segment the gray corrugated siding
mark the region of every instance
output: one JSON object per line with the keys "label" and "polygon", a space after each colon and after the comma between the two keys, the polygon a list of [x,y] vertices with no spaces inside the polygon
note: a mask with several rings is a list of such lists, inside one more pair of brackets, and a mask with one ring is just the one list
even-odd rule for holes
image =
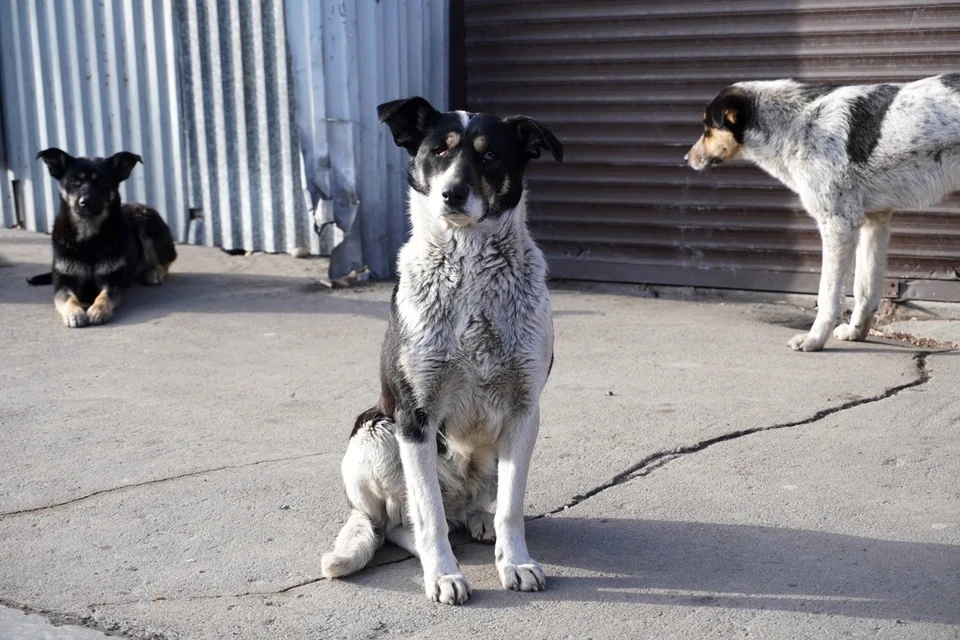
{"label": "gray corrugated siding", "polygon": [[186,228],[185,183],[182,172],[168,168],[181,166],[183,160],[177,99],[177,78],[172,3],[160,0],[137,2],[79,2],[3,0],[0,4],[0,74],[6,159],[10,179],[20,181],[21,211],[26,229],[50,232],[58,207],[57,186],[35,156],[39,150],[56,145],[74,155],[108,155],[125,149],[143,156],[144,165],[136,169],[120,191],[123,199],[147,202],[161,211],[177,237],[182,238]]}
{"label": "gray corrugated siding", "polygon": [[394,145],[386,126],[377,122],[376,106],[386,101],[421,94],[439,108],[447,108],[447,0],[402,0],[345,2],[341,0],[286,0],[286,11],[306,177],[326,246],[336,245],[331,256],[331,277],[368,267],[374,276],[385,277],[393,275],[396,251],[406,236],[406,169],[409,157]]}
{"label": "gray corrugated siding", "polygon": [[[552,128],[566,145],[565,163],[534,162],[530,170],[531,228],[547,254],[553,275],[567,278],[815,292],[820,264],[820,245],[813,221],[802,212],[799,201],[776,181],[745,163],[733,163],[701,175],[683,166],[682,156],[700,134],[702,109],[722,87],[737,80],[794,77],[817,82],[860,83],[909,80],[959,69],[960,3],[832,0],[785,2],[777,0],[651,2],[628,0],[569,1],[466,0],[467,96],[469,109],[533,115]],[[953,288],[960,259],[960,201],[954,199],[921,213],[899,213],[896,217],[888,273],[891,277],[924,280]]]}
{"label": "gray corrugated siding", "polygon": [[286,29],[283,0],[179,0],[177,11],[183,115],[189,125],[185,131],[189,174],[189,206],[198,221],[202,214],[203,230],[196,239],[223,248],[280,252],[311,248],[312,227],[303,190],[295,107],[285,36]]}

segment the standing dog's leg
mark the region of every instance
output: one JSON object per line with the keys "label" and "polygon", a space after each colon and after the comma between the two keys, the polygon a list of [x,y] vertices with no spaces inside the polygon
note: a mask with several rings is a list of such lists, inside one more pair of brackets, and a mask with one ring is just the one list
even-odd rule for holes
{"label": "standing dog's leg", "polygon": [[446,604],[462,604],[470,597],[470,585],[460,570],[449,541],[447,525],[437,472],[437,457],[436,428],[420,410],[402,411],[398,409],[396,416],[398,427],[397,437],[407,490],[407,505],[413,525],[416,546],[424,572],[425,592],[430,599]]}
{"label": "standing dog's leg", "polygon": [[537,562],[530,557],[525,540],[525,526],[523,509],[528,470],[539,427],[539,408],[534,408],[530,414],[517,420],[510,431],[501,435],[499,447],[497,507],[494,521],[496,534],[495,558],[502,585],[507,589],[523,591],[539,591],[545,589],[546,583],[543,571]]}
{"label": "standing dog's leg", "polygon": [[791,348],[798,351],[817,351],[821,349],[839,320],[843,301],[843,290],[854,256],[857,229],[851,224],[848,218],[838,216],[825,219],[819,224],[823,247],[822,268],[818,296],[818,309],[815,321],[809,333],[796,335],[788,342]]}
{"label": "standing dog's leg", "polygon": [[878,309],[881,297],[886,264],[886,255],[890,232],[889,225],[891,213],[887,212],[880,218],[869,220],[860,228],[856,257],[855,286],[855,307],[849,324],[839,325],[834,332],[834,336],[841,340],[863,340],[867,335],[872,324],[874,315]]}

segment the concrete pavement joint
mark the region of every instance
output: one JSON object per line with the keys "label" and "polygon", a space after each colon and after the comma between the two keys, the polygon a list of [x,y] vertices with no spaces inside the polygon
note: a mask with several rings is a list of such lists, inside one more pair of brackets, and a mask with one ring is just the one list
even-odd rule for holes
{"label": "concrete pavement joint", "polygon": [[644,458],[634,465],[619,473],[606,483],[576,496],[572,500],[561,506],[541,514],[527,518],[528,522],[565,511],[606,490],[618,486],[635,478],[646,476],[681,456],[701,451],[713,445],[757,433],[812,424],[837,413],[863,405],[881,401],[892,397],[904,390],[924,385],[932,378],[927,368],[927,358],[935,353],[930,351],[922,351],[914,354],[913,358],[917,369],[917,377],[912,381],[888,388],[882,394],[850,401],[837,406],[820,410],[811,416],[801,420],[735,431],[674,449],[654,453]]}
{"label": "concrete pavement joint", "polygon": [[293,456],[270,459],[235,465],[229,465],[183,473],[172,476],[123,485],[100,490],[81,496],[60,502],[42,506],[5,512],[0,512],[0,518],[45,511],[72,505],[99,496],[129,489],[137,488],[226,470],[246,468],[266,464],[296,460],[325,455],[329,456],[330,452],[315,452]]}

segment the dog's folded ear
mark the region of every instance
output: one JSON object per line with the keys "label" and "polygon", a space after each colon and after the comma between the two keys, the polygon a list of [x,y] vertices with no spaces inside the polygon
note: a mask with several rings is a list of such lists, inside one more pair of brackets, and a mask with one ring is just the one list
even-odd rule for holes
{"label": "dog's folded ear", "polygon": [[124,151],[115,154],[106,160],[107,162],[114,171],[120,182],[127,179],[137,163],[141,163],[142,159],[139,155],[129,152]]}
{"label": "dog's folded ear", "polygon": [[384,103],[377,107],[379,122],[387,124],[390,129],[397,146],[406,149],[411,156],[415,156],[428,130],[440,114],[427,100],[421,97],[413,97]]}
{"label": "dog's folded ear", "polygon": [[39,151],[36,157],[43,160],[46,165],[51,176],[56,180],[60,180],[65,173],[67,168],[74,158],[60,149],[55,147]]}
{"label": "dog's folded ear", "polygon": [[553,133],[533,119],[525,116],[512,116],[503,120],[513,129],[525,152],[528,160],[539,158],[541,154],[540,150],[545,149],[550,151],[556,161],[562,161],[563,155],[562,145]]}

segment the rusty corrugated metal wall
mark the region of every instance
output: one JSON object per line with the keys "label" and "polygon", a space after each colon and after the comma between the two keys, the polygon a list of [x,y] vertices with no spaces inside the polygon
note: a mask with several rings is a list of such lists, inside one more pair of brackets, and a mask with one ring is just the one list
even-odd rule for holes
{"label": "rusty corrugated metal wall", "polygon": [[[528,175],[531,192],[530,227],[548,257],[553,277],[801,292],[816,291],[821,249],[814,222],[803,213],[798,199],[773,179],[742,161],[699,175],[683,165],[682,156],[699,135],[702,109],[721,88],[737,80],[791,77],[817,82],[862,83],[905,81],[960,68],[960,3],[833,0],[746,0],[741,2],[618,0],[577,1],[465,0],[466,105],[470,110],[528,114],[549,125],[565,144],[565,163],[534,162]],[[922,212],[896,215],[888,271],[888,295],[960,300],[960,198]]]}

